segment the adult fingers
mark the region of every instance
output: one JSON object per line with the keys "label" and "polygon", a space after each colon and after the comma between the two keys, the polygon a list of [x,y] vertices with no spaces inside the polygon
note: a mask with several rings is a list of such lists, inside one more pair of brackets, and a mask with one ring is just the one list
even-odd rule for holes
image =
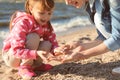
{"label": "adult fingers", "polygon": [[68,1],[70,0],[65,0],[65,2],[68,6]]}
{"label": "adult fingers", "polygon": [[65,63],[73,61],[73,59],[71,55],[64,55],[66,56],[62,59],[62,63]]}

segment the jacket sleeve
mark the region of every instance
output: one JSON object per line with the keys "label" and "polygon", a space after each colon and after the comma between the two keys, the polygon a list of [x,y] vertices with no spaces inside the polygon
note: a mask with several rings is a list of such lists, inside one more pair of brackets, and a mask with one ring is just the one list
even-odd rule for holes
{"label": "jacket sleeve", "polygon": [[26,38],[26,36],[29,32],[30,31],[30,27],[32,27],[33,23],[32,25],[32,21],[27,20],[23,19],[24,20],[20,20],[15,23],[13,28],[11,32],[11,50],[13,54],[14,55],[18,58],[25,59],[36,59],[36,54],[37,54],[36,50],[32,50],[28,49],[25,48]]}
{"label": "jacket sleeve", "polygon": [[104,41],[104,42],[110,50],[114,51],[115,50],[119,49],[120,47],[120,0],[109,0],[110,9],[111,17],[111,22],[112,30],[112,34],[110,38]]}

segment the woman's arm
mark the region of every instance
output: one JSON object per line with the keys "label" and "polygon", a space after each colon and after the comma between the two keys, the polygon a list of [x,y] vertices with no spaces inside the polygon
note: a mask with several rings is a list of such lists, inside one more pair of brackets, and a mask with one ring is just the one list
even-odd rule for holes
{"label": "woman's arm", "polygon": [[96,44],[96,41],[92,41],[92,43],[87,43],[89,44],[85,43],[85,46],[83,43],[82,46],[84,50],[80,51],[82,50],[79,50],[79,45],[78,48],[74,49],[71,54],[66,55],[63,59],[63,62],[75,61],[83,59],[86,59],[90,57],[99,55],[109,51],[109,50],[105,44],[103,42],[102,44],[100,40],[100,43],[99,40]]}

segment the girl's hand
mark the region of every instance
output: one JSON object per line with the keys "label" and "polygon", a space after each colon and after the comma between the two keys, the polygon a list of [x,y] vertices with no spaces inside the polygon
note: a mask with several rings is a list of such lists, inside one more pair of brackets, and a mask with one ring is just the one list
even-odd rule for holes
{"label": "girl's hand", "polygon": [[63,45],[59,47],[54,49],[54,55],[56,56],[66,54],[68,53],[70,49],[70,45]]}
{"label": "girl's hand", "polygon": [[39,56],[40,56],[44,63],[48,63],[49,61],[49,57],[52,57],[53,56],[52,53],[49,53],[45,51],[37,51],[38,55]]}
{"label": "girl's hand", "polygon": [[79,46],[80,46],[80,41],[73,41],[71,42],[70,42],[66,44],[54,49],[54,53],[56,57],[57,56],[63,54],[69,54],[69,52]]}
{"label": "girl's hand", "polygon": [[47,52],[43,51],[37,51],[38,55],[43,61],[43,62],[47,63],[48,61],[46,56],[47,54]]}

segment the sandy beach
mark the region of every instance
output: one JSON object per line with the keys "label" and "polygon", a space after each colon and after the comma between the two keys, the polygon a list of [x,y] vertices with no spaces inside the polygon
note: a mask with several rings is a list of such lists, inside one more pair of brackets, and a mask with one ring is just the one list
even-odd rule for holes
{"label": "sandy beach", "polygon": [[[56,63],[56,66],[55,63],[50,63],[53,64],[54,64],[54,68],[49,71],[45,72],[37,72],[37,77],[36,77],[31,80],[120,80],[120,76],[116,75],[113,75],[111,72],[112,69],[116,67],[120,66],[120,52],[118,51],[114,51],[116,52],[109,52],[105,54],[89,58],[89,59],[79,61],[70,63],[60,64]],[[88,42],[94,40],[97,35],[95,28],[92,27],[91,29],[91,27],[86,29],[76,31],[71,33],[60,36],[57,36],[58,41],[60,45],[66,43],[70,41],[80,40],[82,42]],[[17,70],[12,69],[6,66],[3,61],[0,53],[0,80],[21,80],[21,79],[17,74]]]}

